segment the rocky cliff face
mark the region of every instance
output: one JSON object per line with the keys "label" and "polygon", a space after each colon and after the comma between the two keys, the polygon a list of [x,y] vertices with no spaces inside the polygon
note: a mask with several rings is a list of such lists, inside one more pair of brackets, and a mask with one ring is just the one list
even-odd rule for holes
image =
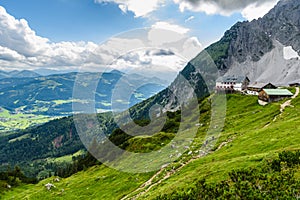
{"label": "rocky cliff face", "polygon": [[222,74],[239,75],[246,75],[253,81],[270,81],[278,84],[287,85],[289,82],[300,81],[300,74],[297,69],[300,65],[298,56],[290,57],[287,53],[287,48],[292,48],[299,56],[300,52],[300,1],[296,0],[282,0],[267,14],[262,18],[249,22],[239,22],[226,32],[221,40],[210,46],[206,49],[215,61]]}
{"label": "rocky cliff face", "polygon": [[262,19],[252,22],[254,23],[263,30],[265,30],[268,35],[274,40],[274,39],[286,46],[292,46],[294,50],[300,53],[300,1],[296,0],[283,0],[278,3],[278,5],[274,8],[266,15]]}

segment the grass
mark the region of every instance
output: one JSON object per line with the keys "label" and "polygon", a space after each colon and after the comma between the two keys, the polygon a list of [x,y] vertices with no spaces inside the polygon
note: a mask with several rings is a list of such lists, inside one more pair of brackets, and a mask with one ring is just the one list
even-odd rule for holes
{"label": "grass", "polygon": [[[230,95],[227,102],[227,109],[226,124],[221,136],[219,144],[229,138],[235,138],[229,143],[218,151],[214,152],[207,156],[196,160],[184,167],[175,175],[164,181],[158,186],[153,188],[145,195],[140,198],[152,198],[162,194],[168,193],[174,190],[179,190],[185,188],[201,178],[205,178],[210,182],[217,182],[226,179],[228,172],[234,169],[241,169],[259,165],[261,160],[268,159],[273,156],[278,152],[285,150],[291,150],[300,149],[300,129],[297,125],[300,121],[300,117],[297,116],[300,110],[300,98],[293,100],[294,108],[288,108],[278,120],[273,123],[273,117],[279,114],[279,103],[274,103],[264,107],[258,106],[256,97],[248,97],[237,95]],[[267,127],[265,127],[266,124],[271,124]]]}
{"label": "grass", "polygon": [[53,158],[47,158],[47,162],[50,163],[63,163],[61,162],[71,163],[72,161],[72,157],[74,157],[82,155],[86,152],[82,150],[79,151],[75,153],[70,155],[66,155],[61,157]]}
{"label": "grass", "polygon": [[[39,103],[47,106],[34,106],[34,109],[30,111],[30,113],[27,113],[23,111],[26,106],[23,106],[17,109],[15,113],[13,113],[6,109],[2,108],[1,107],[0,114],[0,133],[3,132],[7,132],[21,129],[25,129],[31,126],[32,126],[45,123],[49,121],[57,118],[57,117],[42,115],[30,114],[36,112],[44,112],[48,111],[50,103],[52,102],[42,101],[40,101],[36,100],[35,103]],[[73,99],[69,100],[56,100],[52,101],[55,105],[59,105],[66,104],[74,102],[87,103],[87,102],[81,100]],[[15,103],[19,102],[17,100]]]}
{"label": "grass", "polygon": [[68,100],[55,100],[51,101],[56,105],[59,105],[71,103],[77,102],[80,103],[89,103],[87,101],[78,99],[70,99]]}
{"label": "grass", "polygon": [[[263,106],[258,105],[257,101],[257,97],[232,94],[227,96],[227,108],[226,112],[225,125],[221,130],[222,131],[219,139],[216,144],[215,150],[221,144],[225,145],[217,151],[212,151],[206,156],[190,162],[179,170],[174,174],[160,183],[154,186],[147,192],[138,198],[141,199],[152,199],[162,194],[189,187],[198,180],[205,177],[209,182],[218,182],[227,178],[230,171],[234,169],[241,169],[259,165],[264,161],[272,159],[279,152],[286,150],[293,150],[300,149],[300,128],[298,125],[300,122],[300,96],[292,100],[293,107],[287,107],[281,115],[279,111],[280,105],[283,101]],[[131,193],[151,177],[153,173],[131,174],[118,171],[102,166],[97,166],[64,179],[57,183],[53,183],[58,187],[52,191],[46,191],[43,185],[52,181],[53,178],[47,179],[36,185],[22,185],[5,194],[4,199],[114,199],[119,199],[123,196]],[[203,113],[199,121],[205,125],[199,127],[198,133],[191,147],[193,154],[188,156],[186,153],[179,159],[171,163],[160,176],[161,179],[167,172],[177,168],[193,156],[197,155],[196,150],[200,148],[206,136],[208,113]],[[276,115],[278,120],[273,121]],[[138,140],[133,140],[135,145]],[[60,191],[64,188],[64,192]],[[194,126],[191,131],[195,129]]]}
{"label": "grass", "polygon": [[[118,171],[108,168],[104,166],[96,166],[84,171],[80,172],[73,176],[65,179],[63,179],[59,182],[53,182],[54,177],[44,180],[39,183],[35,185],[22,185],[17,188],[12,192],[6,193],[4,199],[31,199],[35,200],[50,199],[79,199],[119,199],[123,196],[129,191],[137,187],[148,179],[153,174],[137,174],[121,173]],[[48,192],[44,185],[48,183],[48,182],[52,183],[57,187]]]}
{"label": "grass", "polygon": [[30,138],[30,134],[27,134],[23,135],[19,137],[9,140],[9,144],[10,143],[14,142],[18,140],[22,140],[28,138]]}
{"label": "grass", "polygon": [[39,124],[45,123],[49,121],[54,119],[54,117],[52,117],[41,115],[27,114],[19,112],[14,114],[7,110],[3,108],[1,108],[0,115],[0,133],[21,129],[25,129],[31,126],[33,126]]}

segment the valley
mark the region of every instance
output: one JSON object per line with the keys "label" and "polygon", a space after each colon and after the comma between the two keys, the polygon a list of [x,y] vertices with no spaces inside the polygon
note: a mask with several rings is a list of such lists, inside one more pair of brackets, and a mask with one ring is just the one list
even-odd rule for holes
{"label": "valley", "polygon": [[[61,74],[44,76],[39,76],[19,78],[12,77],[0,79],[0,108],[0,132],[6,132],[13,131],[44,123],[54,119],[73,115],[72,104],[76,104],[85,105],[96,101],[96,111],[99,113],[111,111],[111,97],[113,93],[113,89],[120,79],[127,82],[135,91],[128,102],[123,101],[125,105],[132,106],[150,97],[166,87],[164,81],[159,79],[155,79],[155,83],[148,78],[136,74],[126,75],[116,70],[110,73],[84,73],[81,75],[74,73]],[[92,84],[97,82],[98,86],[95,93],[94,99],[86,100],[74,99],[72,94],[76,78],[85,75],[85,82],[81,83],[85,89],[91,87]],[[139,88],[134,88],[142,81],[148,83]]]}
{"label": "valley", "polygon": [[1,108],[0,111],[0,133],[9,134],[10,134],[11,131],[15,131],[21,129],[25,129],[31,126],[39,125],[54,119],[56,118],[54,117],[42,115],[38,115],[22,113],[12,113],[8,110]]}
{"label": "valley", "polygon": [[[4,36],[10,42],[3,49],[0,41],[0,67],[4,69],[8,65],[23,64],[48,74],[43,76],[32,70],[0,70],[0,199],[24,199],[33,200],[64,199],[136,200],[219,199],[300,199],[300,114],[300,0],[281,0],[263,16],[245,20],[246,14],[264,6],[266,2],[221,3],[215,0],[211,5],[188,1],[174,2],[181,14],[187,9],[191,13],[182,17],[186,28],[162,21],[153,24],[150,29],[136,30],[132,36],[127,35],[123,38],[112,38],[103,46],[89,42],[56,43],[36,35],[25,19],[16,19],[0,6],[0,36]],[[236,17],[234,24],[215,42],[201,50],[196,56],[183,63],[172,56],[195,48],[201,45],[196,36],[185,41],[183,35],[193,31],[190,27],[197,25],[204,15],[217,19]],[[30,32],[30,37],[20,40],[27,44],[27,38],[34,38],[43,45],[35,45],[29,50],[22,48],[12,49],[17,44],[6,30],[14,31],[2,21],[13,21]],[[147,24],[144,18],[151,16],[158,5],[153,5],[153,10],[139,15],[133,7],[125,2],[97,2],[99,7],[104,6],[109,10],[111,6],[122,11],[117,24],[128,16]],[[154,74],[160,69],[163,76],[169,73],[160,66],[165,64],[178,71],[177,77],[170,83],[153,76],[134,73],[142,67]],[[82,69],[102,69],[102,65],[112,58],[116,59],[106,72],[78,71],[54,74],[49,73],[61,68],[61,72],[78,67]],[[155,50],[144,48],[146,42],[155,46]],[[168,29],[165,35],[158,27]],[[176,37],[171,37],[171,32],[175,29]],[[213,9],[201,10],[203,5]],[[115,63],[122,71],[113,69]],[[33,64],[44,64],[45,69]],[[186,67],[176,69],[180,63]],[[201,16],[194,14],[200,10]],[[237,22],[238,18],[246,21]]]}

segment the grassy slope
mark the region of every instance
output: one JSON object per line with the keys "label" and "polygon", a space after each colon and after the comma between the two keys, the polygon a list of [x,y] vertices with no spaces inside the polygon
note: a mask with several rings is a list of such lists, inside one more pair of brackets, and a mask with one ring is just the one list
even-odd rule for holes
{"label": "grassy slope", "polygon": [[[227,173],[233,169],[248,167],[258,165],[262,159],[267,159],[273,156],[277,152],[284,150],[296,149],[300,149],[299,127],[300,117],[298,114],[300,110],[300,96],[292,101],[293,107],[289,107],[273,122],[274,116],[278,115],[280,103],[276,103],[262,107],[257,104],[257,97],[236,95],[229,95],[227,102],[227,114],[225,126],[219,141],[216,146],[219,146],[222,142],[233,140],[217,151],[213,152],[207,156],[196,160],[186,165],[173,175],[159,184],[153,187],[146,193],[139,197],[142,199],[150,199],[162,194],[188,187],[197,180],[205,177],[211,182],[226,179]],[[79,173],[58,183],[53,183],[58,187],[50,193],[42,186],[53,179],[48,179],[41,182],[37,185],[29,185],[21,186],[5,194],[4,199],[47,199],[51,198],[56,199],[118,199],[124,195],[133,191],[151,176],[151,174],[128,174],[119,172],[102,166],[98,166]],[[61,194],[61,189],[66,190]],[[206,128],[204,126],[200,131]]]}
{"label": "grassy slope", "polygon": [[[134,175],[125,173],[121,173],[115,170],[102,166],[96,166],[91,168],[86,171],[80,172],[73,176],[63,180],[59,182],[53,182],[54,178],[50,178],[42,181],[36,185],[24,185],[17,188],[12,192],[7,193],[3,198],[6,199],[35,199],[39,200],[44,199],[111,199],[119,199],[129,191],[133,188],[137,187],[148,179],[152,174],[138,174]],[[50,182],[57,187],[50,192],[45,189],[44,185]]]}

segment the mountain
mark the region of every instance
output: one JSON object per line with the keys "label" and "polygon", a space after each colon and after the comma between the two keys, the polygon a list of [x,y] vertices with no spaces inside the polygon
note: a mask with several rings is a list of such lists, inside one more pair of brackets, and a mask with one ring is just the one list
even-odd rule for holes
{"label": "mountain", "polygon": [[[32,164],[36,165],[45,166],[47,163],[47,158],[56,158],[74,154],[80,151],[84,151],[85,149],[76,130],[72,116],[56,119],[46,123],[28,128],[24,130],[18,130],[9,135],[0,135],[0,171],[5,170],[7,164],[12,166],[17,165],[21,165],[27,175],[31,177],[36,177],[42,170],[38,167],[33,167]],[[101,121],[102,130],[108,135],[117,127],[113,122],[111,113],[102,113],[97,116],[99,121]],[[88,115],[86,116],[82,116],[82,119],[90,117]]]}
{"label": "mountain", "polygon": [[[296,0],[282,0],[268,13],[264,17],[248,22],[238,22],[229,30],[224,35],[221,40],[209,46],[206,50],[211,56],[222,73],[228,75],[245,75],[249,77],[252,82],[258,81],[261,82],[271,82],[280,85],[286,85],[291,82],[300,82],[300,74],[298,70],[300,63],[300,15],[300,1]],[[295,56],[290,56],[292,54]]]}
{"label": "mountain", "polygon": [[[249,77],[250,81],[271,82],[277,85],[287,85],[292,82],[300,82],[300,75],[299,71],[300,61],[297,57],[300,53],[300,1],[296,0],[282,0],[263,17],[258,20],[239,22],[232,26],[219,41],[211,45],[201,52],[186,65],[169,87],[159,93],[151,98],[131,108],[131,117],[138,119],[148,116],[148,112],[153,105],[158,104],[162,105],[165,110],[177,110],[184,102],[194,97],[201,98],[206,96],[214,90],[215,82],[218,77],[224,75],[244,75]],[[296,57],[289,58],[291,53],[296,53]]]}
{"label": "mountain", "polygon": [[[298,126],[299,122],[298,112],[300,108],[300,100],[299,96],[289,102],[293,105],[280,112],[281,102],[270,104],[264,107],[257,104],[257,97],[238,94],[230,94],[226,96],[226,109],[225,124],[222,128],[220,137],[217,142],[212,135],[205,136],[210,127],[214,130],[220,127],[211,126],[211,105],[212,99],[218,95],[207,97],[214,86],[214,80],[221,74],[245,74],[253,81],[269,81],[275,84],[286,84],[291,81],[297,81],[299,74],[294,70],[299,68],[299,60],[295,58],[287,59],[286,53],[288,49],[299,53],[299,2],[295,0],[283,0],[263,18],[249,22],[239,22],[226,32],[220,40],[208,47],[192,60],[187,65],[169,87],[148,99],[137,104],[130,109],[131,116],[136,119],[152,118],[148,113],[154,104],[162,104],[164,111],[179,111],[168,113],[172,117],[163,129],[151,137],[147,135],[132,137],[125,136],[117,131],[116,140],[118,146],[130,152],[147,152],[160,149],[175,137],[180,123],[187,125],[184,130],[186,134],[198,132],[191,144],[174,162],[166,162],[158,171],[138,174],[126,173],[100,165],[95,166],[58,182],[54,182],[52,177],[43,181],[36,185],[22,186],[5,194],[6,199],[17,198],[42,199],[57,198],[72,199],[76,198],[121,199],[195,199],[202,194],[208,194],[202,199],[211,199],[212,195],[221,199],[249,198],[260,199],[290,199],[298,197],[299,179],[299,155],[295,162],[295,168],[291,169],[291,157],[287,155],[287,161],[281,156],[277,157],[278,152],[299,150]],[[8,155],[9,151],[14,147],[29,160],[34,159],[44,162],[44,158],[37,154],[28,159],[26,151],[30,151],[30,144],[44,151],[42,156],[61,156],[60,159],[66,159],[59,152],[65,147],[71,147],[68,135],[69,127],[74,127],[70,121],[67,126],[62,126],[63,134],[54,129],[61,126],[49,123],[35,133],[36,128],[12,135],[3,137],[2,141],[11,141],[10,146],[1,146],[3,155]],[[192,97],[198,97],[201,116],[197,118],[190,113],[190,118],[196,118],[197,124],[186,124],[180,120],[180,109]],[[47,183],[53,183],[57,187],[51,191],[47,191],[43,186]],[[201,151],[211,142],[215,145],[207,152]],[[41,147],[35,138],[39,139],[39,134],[45,137]],[[3,156],[3,163],[14,159],[7,156]],[[104,127],[108,127],[112,119],[108,118]],[[144,160],[133,160],[138,166]],[[149,159],[149,163],[155,163],[156,159]],[[169,158],[179,155],[169,154]],[[51,149],[51,153],[46,152],[47,148]],[[43,165],[38,165],[41,169],[45,169]],[[74,151],[69,151],[71,157]],[[176,144],[172,148],[176,151]],[[194,190],[198,191],[195,197]],[[244,169],[250,171],[238,171]]]}
{"label": "mountain", "polygon": [[35,72],[42,75],[43,76],[47,76],[57,74],[64,74],[73,72],[75,71],[69,70],[60,70],[62,69],[58,70],[45,68],[37,68],[39,69],[35,69],[34,72]]}
{"label": "mountain", "polygon": [[[25,113],[47,115],[55,116],[64,115],[70,115],[72,112],[72,103],[84,104],[87,102],[82,102],[77,99],[73,99],[73,91],[75,82],[79,74],[74,72],[75,73],[59,74],[47,76],[17,78],[8,78],[0,79],[0,87],[1,91],[0,96],[0,106],[14,113],[18,112]],[[144,77],[140,75],[128,75],[115,71],[105,73],[91,73],[87,72],[80,74],[85,80],[79,84],[83,91],[88,90],[93,84],[97,84],[97,88],[95,94],[96,109],[109,111],[111,108],[111,97],[116,84],[121,80],[127,84],[129,89],[135,90],[129,100],[129,106],[133,106],[135,104],[152,96],[166,87],[163,80],[155,79],[155,83],[151,78]],[[136,86],[141,83],[145,83],[142,87],[134,88]],[[17,72],[11,72],[11,74],[17,74],[22,75]],[[22,72],[23,75],[30,75],[26,72]]]}
{"label": "mountain", "polygon": [[[300,1],[296,0],[282,0],[263,17],[252,21],[239,22],[226,31],[223,37],[217,42],[211,45],[201,52],[193,59],[192,59],[168,88],[146,102],[142,102],[137,109],[131,108],[135,110],[132,115],[138,118],[143,115],[145,115],[145,111],[149,110],[152,105],[159,103],[165,106],[166,110],[174,109],[179,107],[176,97],[184,96],[189,97],[193,96],[193,90],[198,98],[205,96],[213,90],[217,77],[221,75],[243,75],[248,76],[251,82],[271,82],[277,85],[287,85],[292,82],[300,82],[300,72],[299,74],[300,58]],[[289,59],[289,51],[297,55]],[[183,84],[184,80],[187,83]]]}
{"label": "mountain", "polygon": [[41,75],[33,71],[27,70],[17,71],[19,70],[13,70],[15,71],[10,71],[8,72],[4,71],[0,71],[0,79],[7,78],[22,78],[33,77],[37,77],[41,76]]}

